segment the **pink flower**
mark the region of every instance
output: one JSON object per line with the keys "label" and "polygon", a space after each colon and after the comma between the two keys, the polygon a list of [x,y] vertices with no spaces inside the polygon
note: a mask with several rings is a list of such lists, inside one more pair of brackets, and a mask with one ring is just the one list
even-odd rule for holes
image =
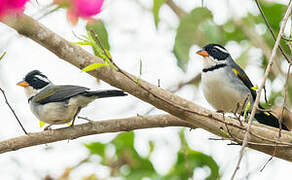
{"label": "pink flower", "polygon": [[28,0],[0,0],[0,18],[5,15],[13,14],[18,13],[22,13],[24,9],[24,7],[27,1],[30,1]]}
{"label": "pink flower", "polygon": [[104,0],[54,0],[54,3],[59,5],[59,7],[68,8],[67,15],[67,16],[69,20],[72,24],[76,24],[78,20],[79,17],[87,19],[90,19],[92,15],[93,16],[101,12],[101,10]]}
{"label": "pink flower", "polygon": [[97,14],[100,13],[101,9],[102,6],[104,1],[102,0],[72,0],[73,9],[72,7],[72,9],[75,15],[79,17],[84,17],[86,18]]}

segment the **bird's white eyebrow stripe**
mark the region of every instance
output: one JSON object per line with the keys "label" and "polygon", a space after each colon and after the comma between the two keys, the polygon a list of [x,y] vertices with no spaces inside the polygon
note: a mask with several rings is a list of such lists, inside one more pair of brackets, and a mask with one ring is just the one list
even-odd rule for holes
{"label": "bird's white eyebrow stripe", "polygon": [[48,79],[44,77],[39,75],[35,75],[35,77],[45,82],[49,82],[49,80]]}
{"label": "bird's white eyebrow stripe", "polygon": [[213,47],[225,53],[229,53],[228,52],[227,50],[222,48],[218,46],[215,46]]}

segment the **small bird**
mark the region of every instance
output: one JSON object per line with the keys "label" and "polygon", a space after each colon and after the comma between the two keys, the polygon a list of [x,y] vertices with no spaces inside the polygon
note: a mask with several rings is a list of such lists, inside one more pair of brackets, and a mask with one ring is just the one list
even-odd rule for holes
{"label": "small bird", "polygon": [[80,110],[96,99],[101,98],[119,96],[126,96],[127,94],[120,90],[112,90],[90,91],[89,88],[79,86],[71,85],[55,85],[43,74],[37,70],[33,70],[26,75],[23,81],[16,84],[23,87],[24,87],[30,108],[33,113],[39,120],[49,124],[50,125],[44,129],[46,130],[52,125],[59,124],[63,124],[72,121],[71,127],[74,125],[74,121],[76,117]]}
{"label": "small bird", "polygon": [[[256,98],[257,94],[252,83],[242,68],[235,63],[231,56],[226,49],[222,46],[218,44],[208,44],[196,53],[204,58],[202,74],[201,79],[203,91],[205,97],[209,104],[214,108],[219,111],[236,113],[241,114],[245,111],[245,108],[248,103],[252,107]],[[279,128],[279,123],[277,118],[271,113],[267,111],[261,106],[259,104],[259,109],[255,115],[255,119],[259,122],[266,125],[274,127]],[[287,130],[288,129],[282,122],[282,129]]]}

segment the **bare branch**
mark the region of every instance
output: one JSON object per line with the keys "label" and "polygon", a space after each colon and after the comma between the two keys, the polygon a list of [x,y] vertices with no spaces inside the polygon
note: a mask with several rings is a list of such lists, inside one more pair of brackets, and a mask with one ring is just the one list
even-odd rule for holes
{"label": "bare branch", "polygon": [[3,141],[0,142],[0,153],[3,153],[37,145],[50,143],[63,140],[71,139],[75,139],[84,136],[104,133],[125,131],[129,131],[137,129],[152,128],[157,127],[180,126],[185,126],[193,128],[197,128],[195,126],[170,115],[156,115],[154,116],[139,116],[121,119],[108,120],[102,121],[95,121],[73,126],[73,127],[62,128],[53,130],[49,130],[37,133],[30,133],[27,135],[14,138]]}
{"label": "bare branch", "polygon": [[[224,127],[228,125],[229,133],[236,134],[237,138],[242,140],[246,131],[246,122],[241,127],[238,120],[227,117],[223,120],[222,116],[199,106],[191,102],[173,94],[161,88],[147,82],[141,79],[140,84],[136,84],[136,76],[130,74],[123,70],[123,73],[114,70],[108,67],[102,67],[88,73],[94,77],[98,78],[137,97],[138,98],[185,121],[219,136],[228,138],[220,129],[228,130]],[[5,19],[3,22],[16,30],[21,34],[35,41],[54,53],[59,57],[77,67],[81,69],[93,63],[102,63],[103,61],[99,58],[89,53],[76,45],[72,44],[48,29],[33,19],[25,15],[14,19]],[[257,124],[253,124],[250,133],[250,142],[253,143],[247,145],[252,148],[271,155],[277,135],[277,129],[263,125]],[[292,150],[290,142],[292,142],[292,134],[284,130],[280,139],[281,144],[287,146],[279,148],[276,154],[276,157],[292,161]],[[71,130],[67,130],[66,133],[62,132],[62,136],[75,132]],[[267,146],[263,146],[256,143],[268,144]],[[111,129],[115,127],[107,127]],[[13,142],[14,141],[8,141],[8,143]],[[128,74],[126,76],[122,73]]]}
{"label": "bare branch", "polygon": [[[279,46],[280,41],[286,24],[290,15],[292,6],[292,3],[290,3],[284,17],[283,18],[279,33],[272,51],[272,53],[269,59],[269,62],[265,72],[264,78],[257,92],[257,94],[252,110],[248,123],[247,131],[246,131],[241,149],[239,154],[239,158],[236,167],[232,176],[231,179],[232,180],[234,179],[236,174],[238,170],[243,156],[244,150],[248,143],[249,136],[252,123],[253,120],[257,109],[258,107],[259,101],[261,96],[261,92],[265,85],[265,83],[267,79],[271,69],[272,63],[273,65],[273,60],[276,54],[276,51]],[[277,138],[280,139],[280,137]]]}

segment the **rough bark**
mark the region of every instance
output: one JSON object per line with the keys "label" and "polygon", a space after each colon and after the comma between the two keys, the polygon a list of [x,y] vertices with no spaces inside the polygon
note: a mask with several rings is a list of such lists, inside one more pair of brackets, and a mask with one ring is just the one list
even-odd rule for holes
{"label": "rough bark", "polygon": [[94,121],[78,125],[71,127],[57,129],[53,130],[49,130],[37,133],[30,133],[26,135],[10,139],[0,142],[0,153],[3,153],[16,150],[27,147],[59,141],[64,140],[71,139],[75,139],[84,136],[96,134],[115,132],[125,131],[129,131],[137,129],[141,129],[158,127],[181,126],[186,126],[192,128],[196,128],[195,126],[171,115],[156,115],[152,116],[139,116],[121,119],[108,120],[100,121]]}

